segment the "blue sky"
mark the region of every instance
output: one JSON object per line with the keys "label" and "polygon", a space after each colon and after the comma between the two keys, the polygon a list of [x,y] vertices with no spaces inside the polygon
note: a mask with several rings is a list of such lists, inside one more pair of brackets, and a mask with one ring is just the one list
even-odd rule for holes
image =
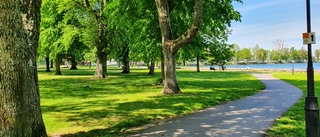
{"label": "blue sky", "polygon": [[[277,39],[281,39],[285,41],[285,46],[290,47],[294,44],[296,49],[300,49],[303,47],[302,34],[307,31],[306,20],[306,0],[243,0],[243,4],[234,3],[234,8],[241,13],[242,17],[241,22],[233,22],[231,28],[233,31],[229,38],[228,43],[235,43],[241,47],[239,48],[248,48],[253,47],[257,44],[262,48],[266,49],[271,50],[276,47],[271,43]],[[319,40],[320,32],[320,0],[311,0],[311,12],[312,28],[312,32],[316,32],[317,38],[317,44],[313,44],[313,49],[320,49],[320,38]]]}

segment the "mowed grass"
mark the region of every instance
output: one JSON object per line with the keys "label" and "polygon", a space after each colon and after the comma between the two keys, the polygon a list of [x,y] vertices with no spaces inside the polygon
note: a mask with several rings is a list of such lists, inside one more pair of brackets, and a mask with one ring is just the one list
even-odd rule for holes
{"label": "mowed grass", "polygon": [[46,127],[49,136],[107,136],[124,135],[124,131],[130,128],[168,119],[178,116],[184,115],[212,106],[245,97],[256,93],[263,89],[265,85],[249,74],[237,72],[215,72],[209,71],[198,73],[188,70],[178,70],[177,75],[180,87],[183,93],[175,95],[161,95],[162,86],[156,84],[160,76],[159,70],[156,70],[156,76],[147,76],[148,70],[144,69],[132,68],[130,74],[121,74],[121,69],[114,67],[108,67],[108,78],[104,79],[96,79],[92,78],[95,68],[80,67],[79,70],[69,70],[67,67],[62,69],[63,76],[55,76],[54,72],[46,73],[44,68],[39,67],[39,80],[41,99],[41,106]]}
{"label": "mowed grass", "polygon": [[[305,102],[305,97],[307,93],[307,74],[305,73],[296,73],[293,75],[289,72],[285,72],[287,73],[273,73],[274,76],[291,84],[294,85],[302,90],[304,94],[302,98],[283,115],[283,117],[278,120],[277,121],[274,126],[268,132],[268,136],[295,137],[304,137],[306,136],[305,125],[305,112],[304,108]],[[320,75],[319,73],[315,73],[315,93],[319,98],[320,93],[319,88],[320,90]]]}

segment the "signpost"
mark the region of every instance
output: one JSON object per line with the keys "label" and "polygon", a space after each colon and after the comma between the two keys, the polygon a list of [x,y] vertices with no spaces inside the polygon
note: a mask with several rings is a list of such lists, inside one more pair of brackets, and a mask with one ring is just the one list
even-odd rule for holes
{"label": "signpost", "polygon": [[317,97],[315,96],[314,89],[314,72],[312,58],[312,44],[315,44],[316,40],[315,39],[315,33],[311,31],[311,21],[310,4],[310,0],[306,0],[307,20],[307,33],[303,33],[303,43],[307,45],[308,45],[308,57],[307,78],[307,85],[308,91],[307,96],[305,99],[305,111],[306,131],[306,137],[320,137],[319,128],[319,110]]}
{"label": "signpost", "polygon": [[303,33],[303,43],[304,45],[311,44],[316,44],[316,36],[315,32],[309,32],[311,33],[306,32],[308,33]]}

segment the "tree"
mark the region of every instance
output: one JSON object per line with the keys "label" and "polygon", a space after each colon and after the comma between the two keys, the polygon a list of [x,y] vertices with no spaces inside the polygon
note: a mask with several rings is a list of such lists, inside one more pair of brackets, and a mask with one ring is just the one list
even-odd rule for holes
{"label": "tree", "polygon": [[278,61],[278,63],[281,59],[281,54],[276,50],[272,50],[270,54],[270,58],[274,61]]}
{"label": "tree", "polygon": [[190,50],[189,51],[188,46],[184,47],[180,50],[179,51],[177,55],[177,63],[181,64],[182,66],[186,66],[186,61],[188,61],[192,59],[192,54]]}
{"label": "tree", "polygon": [[[49,61],[50,63],[50,55],[51,53],[51,58],[55,58],[55,57],[51,52],[51,47],[55,41],[57,41],[61,31],[59,27],[57,27],[59,22],[62,18],[61,14],[58,14],[56,1],[43,0],[42,3],[41,12],[41,16],[42,20],[40,24],[40,36],[38,52],[40,58],[45,55],[46,65],[46,72],[50,72]],[[51,59],[51,65],[53,68],[53,59]]]}
{"label": "tree", "polygon": [[[196,60],[196,72],[200,72],[200,61],[206,59],[205,54],[205,52],[203,52],[207,45],[204,40],[204,39],[201,35],[197,35],[187,46],[185,46],[182,48],[185,55],[188,55],[189,53],[189,59],[191,58],[195,58]],[[185,59],[188,59],[188,57],[185,57]]]}
{"label": "tree", "polygon": [[303,48],[305,47],[301,47],[301,49],[297,51],[298,53],[298,59],[300,59],[300,61],[303,61],[307,59],[308,57],[308,51]]}
{"label": "tree", "polygon": [[231,60],[235,53],[234,54],[233,48],[233,44],[220,43],[214,46],[209,47],[209,57],[211,57],[211,61],[210,59],[211,65],[216,64],[222,67],[222,70],[224,70],[224,66],[226,65],[227,61]]}
{"label": "tree", "polygon": [[275,46],[275,51],[279,54],[281,55],[279,55],[280,59],[278,59],[280,63],[281,61],[284,57],[287,50],[283,47],[285,46],[285,41],[281,39],[277,39],[273,41],[273,45]]}
{"label": "tree", "polygon": [[234,52],[234,56],[231,58],[233,58],[232,61],[233,59],[233,64],[236,64],[238,60],[237,59],[237,52],[241,50],[240,49],[239,45],[238,45],[235,43],[231,44],[233,45],[233,47],[232,51]]}
{"label": "tree", "polygon": [[108,40],[106,36],[107,32],[106,30],[107,23],[105,14],[104,9],[107,3],[107,0],[59,0],[53,1],[45,0],[43,4],[49,6],[44,6],[43,15],[46,15],[43,24],[45,25],[44,29],[45,35],[40,35],[48,38],[41,39],[46,45],[50,47],[50,55],[55,58],[57,70],[56,74],[60,74],[62,72],[59,72],[60,60],[67,57],[72,63],[72,69],[75,69],[76,60],[83,55],[82,51],[87,50],[84,48],[95,48],[95,50],[90,50],[96,52],[96,59],[97,63],[96,71],[94,77],[99,78],[103,78],[107,77],[106,66],[106,61],[109,50]]}
{"label": "tree", "polygon": [[252,58],[252,54],[249,48],[244,48],[242,49],[236,53],[236,56],[238,60],[246,60],[247,64],[248,62],[248,60]]}
{"label": "tree", "polygon": [[66,58],[71,62],[71,66],[70,70],[77,70],[77,67],[78,63],[76,62],[82,61],[84,58],[84,51],[88,51],[90,49],[80,41],[80,37],[76,37],[76,38],[70,46],[66,52],[67,56]]}
{"label": "tree", "polygon": [[258,52],[260,48],[258,44],[257,43],[253,49],[252,47],[252,52],[254,56],[254,60],[257,61],[258,57]]}
{"label": "tree", "polygon": [[315,52],[316,61],[319,62],[320,54],[320,49],[316,49]]}
{"label": "tree", "polygon": [[[224,33],[220,33],[217,38],[217,36],[205,34],[205,36],[207,47],[208,60],[211,65],[216,64],[222,67],[222,70],[224,70],[226,63],[231,60],[234,56],[236,52],[235,51],[239,50],[239,46],[235,44],[226,44],[227,38],[228,35],[231,34],[231,31],[227,29]],[[215,35],[217,35],[216,33]]]}
{"label": "tree", "polygon": [[106,64],[108,52],[108,46],[105,35],[106,31],[105,32],[106,25],[107,27],[106,20],[104,10],[107,3],[107,0],[99,0],[95,1],[84,0],[83,2],[70,0],[69,2],[75,3],[75,4],[80,6],[81,8],[85,8],[86,12],[87,11],[85,15],[89,17],[87,20],[90,20],[87,22],[91,22],[91,26],[86,26],[91,28],[90,31],[98,35],[92,35],[92,42],[96,49],[96,58],[97,56],[96,63],[96,70],[94,76],[96,78],[106,78],[107,76],[107,64]]}
{"label": "tree", "polygon": [[[236,10],[235,12],[232,5],[232,1],[211,1],[207,0],[205,5],[203,5],[203,0],[199,0],[178,2],[171,0],[155,0],[158,12],[158,17],[162,40],[163,55],[164,69],[164,87],[161,93],[168,94],[173,94],[181,92],[177,82],[175,65],[176,55],[179,49],[184,46],[188,44],[196,35],[200,28],[200,25],[203,20],[203,30],[211,31],[217,34],[224,33],[227,27],[231,25],[231,20],[239,20],[240,15]],[[182,27],[178,27],[178,22],[173,23],[171,20],[190,20],[181,22]],[[188,26],[188,29],[185,31],[181,31],[184,26]],[[185,22],[187,22],[192,25],[186,25]],[[241,0],[236,0],[236,2],[241,2]],[[192,5],[194,10],[190,10]],[[205,9],[205,12],[202,10]],[[214,6],[214,10],[212,9]]]}
{"label": "tree", "polygon": [[[120,35],[120,37],[115,38],[116,47],[114,48],[116,53],[112,52],[112,56],[116,58],[120,61],[121,60],[123,67],[123,72],[129,71],[129,61],[140,61],[142,60],[149,65],[149,74],[152,75],[154,74],[154,66],[156,61],[160,59],[161,53],[159,50],[161,47],[161,45],[159,49],[159,44],[161,41],[161,37],[158,22],[157,10],[154,2],[147,1],[133,0],[128,1],[124,0],[118,0],[114,1],[109,1],[106,10],[106,17],[113,20],[108,20],[108,25],[107,29],[112,29],[117,30],[116,35]],[[130,48],[130,54],[128,52]]]}
{"label": "tree", "polygon": [[39,34],[40,12],[41,2],[37,0],[19,1],[21,0],[12,0],[8,1],[1,1],[0,4],[0,136],[13,137],[40,137],[47,136],[42,118],[42,115],[40,107],[40,100],[37,71],[36,56],[38,44]]}
{"label": "tree", "polygon": [[72,64],[70,69],[76,69],[77,61],[82,58],[83,51],[89,48],[84,44],[82,39],[83,35],[83,28],[82,20],[85,20],[89,17],[84,15],[86,12],[78,5],[74,3],[66,3],[69,1],[56,0],[58,1],[44,0],[42,6],[41,11],[42,19],[40,33],[40,45],[38,51],[40,55],[44,55],[47,57],[54,58],[56,67],[56,74],[61,75],[60,65],[62,59],[68,59]]}
{"label": "tree", "polygon": [[257,59],[258,59],[263,62],[265,62],[265,60],[266,60],[268,55],[268,51],[263,49],[264,48],[260,48],[257,52]]}
{"label": "tree", "polygon": [[159,21],[160,31],[161,29],[162,42],[164,61],[164,87],[162,91],[162,93],[167,94],[171,94],[180,93],[181,91],[178,85],[176,75],[175,76],[176,71],[175,60],[176,54],[181,47],[185,45],[193,39],[198,31],[200,26],[203,9],[203,0],[195,0],[194,9],[194,16],[193,21],[189,29],[182,35],[178,38],[174,40],[172,36],[172,32],[170,24],[170,15],[169,15],[172,10],[173,7],[170,5],[172,1],[162,0],[156,0],[157,9],[158,11]]}
{"label": "tree", "polygon": [[120,58],[122,65],[122,72],[120,73],[126,74],[130,73],[130,65],[129,50],[130,52],[129,44],[125,43],[124,42],[120,48],[121,48],[121,54],[120,52],[121,56],[120,55],[121,60]]}
{"label": "tree", "polygon": [[149,70],[149,75],[154,75],[155,66],[156,62],[160,60],[161,56],[161,43],[154,41],[141,41],[140,43],[136,43],[130,47],[132,47],[131,53],[133,53],[129,56],[131,56],[133,61],[139,61],[143,60],[146,64],[147,63]]}

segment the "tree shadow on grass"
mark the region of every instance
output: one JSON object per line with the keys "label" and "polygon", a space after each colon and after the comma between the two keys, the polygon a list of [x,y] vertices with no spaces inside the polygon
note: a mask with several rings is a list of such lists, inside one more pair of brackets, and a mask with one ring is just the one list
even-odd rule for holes
{"label": "tree shadow on grass", "polygon": [[[92,126],[95,124],[104,125],[104,122],[112,122],[115,124],[107,124],[109,127],[102,129],[96,129],[86,132],[79,132],[74,134],[62,135],[66,137],[80,136],[78,137],[91,136],[113,136],[122,135],[122,132],[127,129],[136,126],[140,126],[152,122],[174,116],[181,116],[191,112],[240,98],[256,93],[259,89],[252,88],[253,86],[244,83],[255,83],[255,80],[240,80],[243,76],[242,74],[234,73],[235,77],[239,77],[240,79],[229,80],[230,83],[238,83],[235,85],[226,84],[225,81],[220,81],[207,77],[201,80],[194,81],[186,79],[187,80],[181,80],[180,83],[184,89],[195,89],[197,90],[183,92],[182,94],[172,95],[166,95],[152,96],[147,99],[142,101],[122,102],[118,102],[115,100],[109,99],[96,101],[86,102],[79,104],[66,105],[63,109],[66,113],[71,113],[74,115],[66,116],[69,122],[76,122],[81,124],[81,126]],[[112,108],[98,110],[82,111],[89,107],[93,108],[96,107],[102,107],[105,106],[115,106]],[[60,108],[48,107],[44,109],[44,112],[51,112],[59,111]],[[108,118],[112,119],[113,116],[121,118],[117,121],[106,121],[103,119]],[[144,94],[142,92],[137,90],[132,92]],[[112,86],[124,86],[120,84]],[[96,123],[92,123],[92,121],[99,121]],[[243,92],[245,94],[237,95]],[[186,71],[184,75],[188,75]],[[62,106],[55,106],[58,107],[64,107]],[[229,91],[231,87],[232,91]]]}
{"label": "tree shadow on grass", "polygon": [[[72,97],[77,98],[94,98],[103,96],[106,97],[97,100],[81,102],[81,104],[73,103],[52,105],[48,106],[42,106],[43,112],[46,113],[59,112],[66,117],[67,122],[76,123],[84,127],[91,127],[99,125],[106,128],[98,129],[94,129],[87,132],[79,132],[74,134],[62,135],[67,137],[80,136],[78,137],[97,136],[111,136],[122,135],[123,130],[136,126],[140,126],[152,122],[165,119],[169,117],[181,116],[194,111],[240,98],[258,91],[259,90],[253,89],[249,93],[247,90],[251,87],[244,82],[252,83],[253,80],[241,80],[241,78],[247,76],[242,73],[234,73],[233,78],[240,77],[237,79],[232,79],[227,83],[221,79],[227,77],[222,73],[213,73],[211,72],[197,73],[184,72],[178,73],[182,80],[180,81],[181,89],[186,91],[181,94],[173,95],[159,95],[151,96],[141,101],[137,101],[119,102],[108,97],[108,95],[129,94],[144,94],[144,92],[150,92],[150,89],[160,92],[161,87],[156,87],[143,72],[139,72],[126,75],[116,74],[119,76],[113,78],[100,80],[78,79],[74,82],[69,83],[74,79],[66,78],[60,78],[55,81],[45,80],[41,82],[46,83],[42,88],[53,89],[58,88],[60,84],[64,84],[63,89],[59,89],[53,92],[42,93],[41,97],[52,99],[52,95],[56,98]],[[237,96],[239,93],[247,91],[245,95]],[[112,121],[112,117],[117,117],[117,121]],[[84,85],[89,85],[89,88],[85,88]],[[189,91],[186,89],[194,89]],[[98,110],[91,108],[99,108]],[[91,85],[95,85],[93,88]]]}
{"label": "tree shadow on grass", "polygon": [[[140,101],[121,103],[117,104],[113,111],[111,110],[107,110],[93,111],[84,113],[80,113],[75,120],[74,116],[68,117],[69,121],[81,121],[81,126],[91,126],[90,121],[94,119],[98,121],[103,118],[115,116],[120,116],[126,118],[122,121],[113,121],[117,124],[111,126],[110,128],[92,130],[88,132],[81,132],[62,136],[67,137],[80,137],[97,136],[101,137],[106,136],[122,136],[124,131],[129,128],[146,124],[160,120],[169,120],[168,117],[172,117],[182,116],[191,112],[219,104],[229,101],[230,98],[220,93],[213,94],[211,93],[198,93],[193,92],[189,93],[185,93],[177,95],[169,96],[165,96],[151,97],[154,99],[147,101]],[[198,109],[194,109],[196,105],[200,105]],[[225,98],[221,99],[222,96],[225,96]],[[149,113],[153,111],[155,113]]]}
{"label": "tree shadow on grass", "polygon": [[119,94],[140,93],[149,91],[145,89],[156,89],[159,87],[155,87],[157,77],[151,77],[143,76],[139,77],[135,75],[114,77],[109,79],[99,79],[77,78],[71,78],[65,77],[55,79],[39,80],[39,84],[42,92],[41,93],[41,98],[51,98],[49,99],[55,98],[74,97],[89,98],[87,97],[105,96]]}

